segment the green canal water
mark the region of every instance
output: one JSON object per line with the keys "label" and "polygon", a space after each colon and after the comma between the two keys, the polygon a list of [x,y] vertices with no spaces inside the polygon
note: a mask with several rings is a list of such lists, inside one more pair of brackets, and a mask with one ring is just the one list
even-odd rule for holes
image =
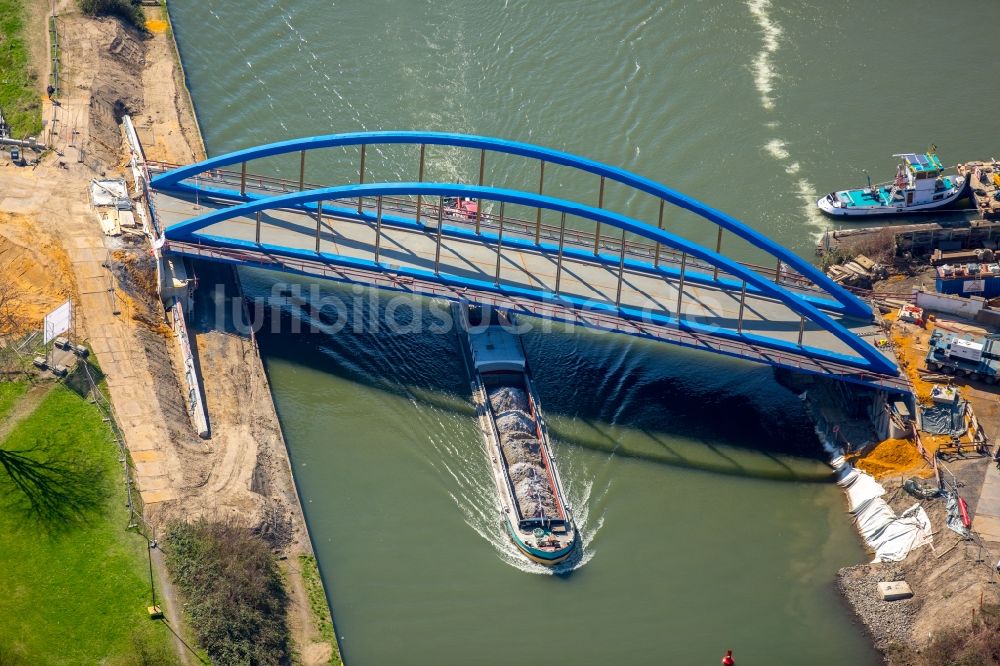
{"label": "green canal water", "polygon": [[[624,337],[560,329],[525,339],[563,475],[584,537],[583,559],[571,570],[555,575],[521,560],[498,532],[490,483],[455,337],[430,332],[430,302],[418,299],[395,302],[342,288],[246,270],[242,276],[250,297],[267,297],[281,280],[313,300],[337,298],[349,305],[341,332],[293,333],[327,316],[284,305],[265,319],[260,341],[346,657],[353,664],[712,664],[733,647],[740,664],[874,664],[877,660],[832,587],[835,570],[865,557],[848,522],[840,492],[824,479],[823,454],[797,398],[777,385],[769,369]],[[170,1],[171,16],[209,153],[213,154],[292,136],[355,130],[422,129],[468,132],[529,141],[624,166],[713,204],[807,256],[827,223],[813,212],[812,201],[826,191],[894,173],[892,154],[937,144],[946,163],[1000,154],[989,109],[1000,103],[1000,89],[989,78],[1000,5],[988,3],[741,2],[379,1],[280,0],[272,3]],[[416,166],[388,155],[384,168],[406,174]],[[715,232],[688,224],[688,236],[711,244]],[[473,181],[469,165],[459,160],[443,171]]]}

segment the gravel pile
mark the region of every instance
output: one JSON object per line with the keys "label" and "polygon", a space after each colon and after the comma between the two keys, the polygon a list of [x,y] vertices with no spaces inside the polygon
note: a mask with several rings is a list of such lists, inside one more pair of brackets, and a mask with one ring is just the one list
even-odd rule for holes
{"label": "gravel pile", "polygon": [[499,434],[502,440],[507,439],[534,439],[536,436],[536,425],[534,420],[526,413],[518,411],[510,411],[496,418],[496,423]]}
{"label": "gravel pile", "polygon": [[557,515],[557,506],[552,486],[544,470],[541,454],[541,443],[537,438],[537,424],[528,412],[529,406],[526,391],[513,387],[502,387],[489,391],[488,398],[494,413],[501,446],[515,492],[521,515],[526,518]]}
{"label": "gravel pile", "polygon": [[541,468],[540,445],[540,441],[533,439],[501,439],[501,445],[505,459],[509,468],[518,464],[527,464]]}
{"label": "gravel pile", "polygon": [[542,476],[530,476],[525,478],[515,486],[515,490],[523,517],[539,517],[543,515],[553,517],[557,516],[555,499],[552,493],[548,480]]}
{"label": "gravel pile", "polygon": [[491,406],[495,414],[501,415],[511,411],[518,411],[526,413],[530,412],[530,407],[526,392],[522,389],[515,387],[502,387],[497,389],[493,389],[489,394],[489,398]]}
{"label": "gravel pile", "polygon": [[895,563],[875,563],[843,568],[838,573],[837,580],[838,588],[853,608],[858,617],[869,631],[877,649],[884,651],[893,644],[908,646],[914,646],[912,637],[914,617],[917,609],[914,599],[891,601],[883,601],[877,589],[878,582],[904,580],[901,568]]}
{"label": "gravel pile", "polygon": [[518,462],[509,466],[509,473],[512,483],[516,486],[522,481],[527,478],[544,477],[544,472],[540,466],[525,462]]}

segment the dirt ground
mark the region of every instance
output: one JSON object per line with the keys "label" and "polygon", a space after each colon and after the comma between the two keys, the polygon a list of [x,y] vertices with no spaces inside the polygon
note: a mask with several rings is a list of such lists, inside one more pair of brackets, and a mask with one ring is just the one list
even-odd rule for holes
{"label": "dirt ground", "polygon": [[[205,155],[162,9],[146,7],[151,34],[143,36],[111,19],[90,19],[80,15],[73,0],[59,0],[57,22],[62,50],[62,98],[44,103],[45,138],[54,149],[34,167],[15,167],[0,159],[0,279],[19,285],[26,315],[37,325],[44,313],[72,294],[77,307],[78,337],[88,339],[101,365],[134,462],[136,478],[151,526],[158,531],[170,518],[236,518],[262,535],[291,562],[311,550],[264,370],[251,339],[209,327],[192,331],[213,435],[206,441],[197,437],[189,419],[178,347],[150,288],[148,244],[140,237],[105,238],[86,193],[91,177],[124,173],[125,155],[119,121],[123,112],[132,115],[148,158],[186,164]],[[289,621],[300,662],[327,663],[332,647],[320,640],[297,568],[285,566],[291,603]],[[47,3],[30,3],[32,53],[47,63]],[[171,625],[180,626],[179,604],[168,598],[164,607]],[[40,78],[40,95],[48,81],[48,71]]]}
{"label": "dirt ground", "polygon": [[[898,514],[918,502],[923,506],[932,523],[933,543],[916,549],[901,563],[862,564],[842,569],[838,576],[839,586],[871,634],[877,647],[892,656],[895,646],[914,648],[927,643],[931,636],[943,629],[973,616],[980,608],[980,604],[997,604],[1000,600],[996,576],[992,573],[988,554],[972,541],[965,540],[946,526],[945,503],[943,499],[918,500],[903,491],[899,477],[881,480],[887,491],[886,500]],[[887,602],[876,597],[875,586],[878,581],[906,580],[915,594],[910,600]],[[905,660],[890,659],[890,663],[909,663]]]}
{"label": "dirt ground", "polygon": [[16,291],[17,305],[22,330],[11,332],[15,335],[40,328],[45,315],[75,293],[74,278],[68,257],[57,237],[50,230],[35,224],[34,218],[26,215],[0,212],[0,282]]}

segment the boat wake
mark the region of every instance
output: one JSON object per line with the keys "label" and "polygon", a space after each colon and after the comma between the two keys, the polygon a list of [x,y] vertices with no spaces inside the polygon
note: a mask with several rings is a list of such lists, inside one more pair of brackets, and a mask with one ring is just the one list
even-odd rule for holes
{"label": "boat wake", "polygon": [[[779,77],[771,61],[772,55],[777,52],[780,46],[779,38],[783,33],[781,26],[770,17],[771,0],[747,0],[747,7],[755,19],[762,34],[762,47],[753,63],[755,85],[761,96],[762,107],[767,111],[773,110],[775,106],[773,95],[775,79]],[[806,178],[798,176],[795,186],[795,193],[800,202],[807,223],[819,230],[825,230],[828,226],[826,221],[815,205],[816,196],[816,187]],[[778,137],[767,142],[763,148],[772,158],[781,163],[786,173],[791,176],[799,175],[801,164],[793,158],[784,141]],[[770,128],[777,127],[778,122],[770,122],[766,124]]]}
{"label": "boat wake", "polygon": [[[574,518],[579,537],[579,544],[567,560],[551,568],[529,560],[514,544],[504,531],[499,516],[500,508],[495,489],[478,479],[470,486],[464,486],[459,494],[450,493],[451,498],[462,513],[467,524],[492,547],[503,562],[523,572],[542,575],[565,575],[586,565],[597,553],[591,545],[604,524],[604,511],[591,517],[591,509],[600,505],[610,486],[606,485],[595,494],[593,480],[580,478],[573,474],[572,465],[563,457],[559,464],[567,471],[564,477],[566,495],[573,510]],[[483,474],[490,473],[484,464]],[[482,455],[481,451],[477,449],[476,454]]]}
{"label": "boat wake", "polygon": [[[496,489],[490,478],[491,471],[484,452],[479,431],[470,427],[467,437],[455,438],[453,432],[446,436],[444,428],[440,430],[442,437],[431,437],[432,446],[441,454],[431,459],[431,464],[448,479],[453,487],[449,494],[467,525],[489,544],[503,562],[526,573],[553,575],[566,574],[585,565],[596,555],[592,543],[604,524],[603,500],[610,488],[610,481],[595,488],[594,469],[585,469],[570,456],[563,453],[559,458],[568,502],[572,510],[579,537],[579,545],[566,561],[553,567],[543,566],[528,559],[513,543],[504,530],[500,518],[500,504]],[[596,507],[601,507],[598,513],[593,513]],[[468,424],[475,425],[471,418]]]}
{"label": "boat wake", "polygon": [[755,85],[761,97],[761,104],[767,111],[774,108],[773,90],[775,80],[778,76],[771,62],[771,57],[778,49],[780,45],[778,39],[782,33],[781,26],[771,19],[768,11],[771,7],[771,0],[748,0],[747,5],[763,34],[763,46],[754,59],[753,64],[754,79]]}

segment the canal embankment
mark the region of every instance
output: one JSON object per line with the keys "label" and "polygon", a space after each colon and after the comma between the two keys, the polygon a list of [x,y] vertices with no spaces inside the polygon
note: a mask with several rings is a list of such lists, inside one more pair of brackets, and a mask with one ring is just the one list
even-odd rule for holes
{"label": "canal embankment", "polygon": [[[288,620],[298,661],[309,664],[339,662],[340,657],[327,603],[318,604],[314,589],[323,583],[302,564],[311,558],[313,550],[282,433],[236,270],[204,264],[190,267],[190,279],[201,287],[194,292],[188,330],[210,421],[210,446],[225,452],[209,473],[206,497],[199,498],[198,504],[212,503],[214,507],[202,516],[222,521],[238,514],[240,522],[279,553],[288,599]],[[145,116],[147,123],[136,126],[146,157],[183,164],[205,158],[204,144],[170,24],[169,12],[164,8],[147,9],[147,28],[160,48],[146,55],[148,62],[143,74],[143,88],[152,88],[152,103]],[[229,505],[220,507],[214,497],[229,498]]]}
{"label": "canal embankment", "polygon": [[[87,194],[92,177],[122,177],[133,184],[120,123],[125,113],[135,118],[135,131],[147,155],[176,162],[191,162],[205,154],[170,31],[154,22],[146,35],[112,18],[85,18],[72,0],[61,0],[55,4],[55,30],[60,46],[61,95],[44,101],[45,140],[52,148],[36,166],[0,169],[0,208],[9,231],[24,228],[24,236],[39,239],[14,249],[49,269],[45,282],[54,295],[70,294],[76,306],[73,336],[89,343],[106,374],[108,389],[130,454],[135,481],[144,502],[144,517],[156,537],[170,521],[204,519],[235,522],[265,541],[280,563],[289,600],[288,621],[296,660],[306,663],[327,663],[337,655],[336,644],[315,594],[316,579],[299,564],[313,552],[266,376],[251,335],[215,326],[211,317],[191,322],[188,333],[207,404],[210,438],[202,440],[190,417],[184,360],[158,300],[155,265],[150,259],[149,240],[140,229],[125,229],[119,236],[104,236]],[[167,598],[161,603],[168,622],[190,644],[194,635],[185,626],[181,599]],[[45,16],[29,34],[49,49]],[[224,292],[228,305],[238,310],[243,303],[237,290]],[[150,21],[167,21],[163,8],[146,8]],[[164,569],[156,567],[164,589]],[[179,646],[179,654],[186,660],[189,653]]]}

